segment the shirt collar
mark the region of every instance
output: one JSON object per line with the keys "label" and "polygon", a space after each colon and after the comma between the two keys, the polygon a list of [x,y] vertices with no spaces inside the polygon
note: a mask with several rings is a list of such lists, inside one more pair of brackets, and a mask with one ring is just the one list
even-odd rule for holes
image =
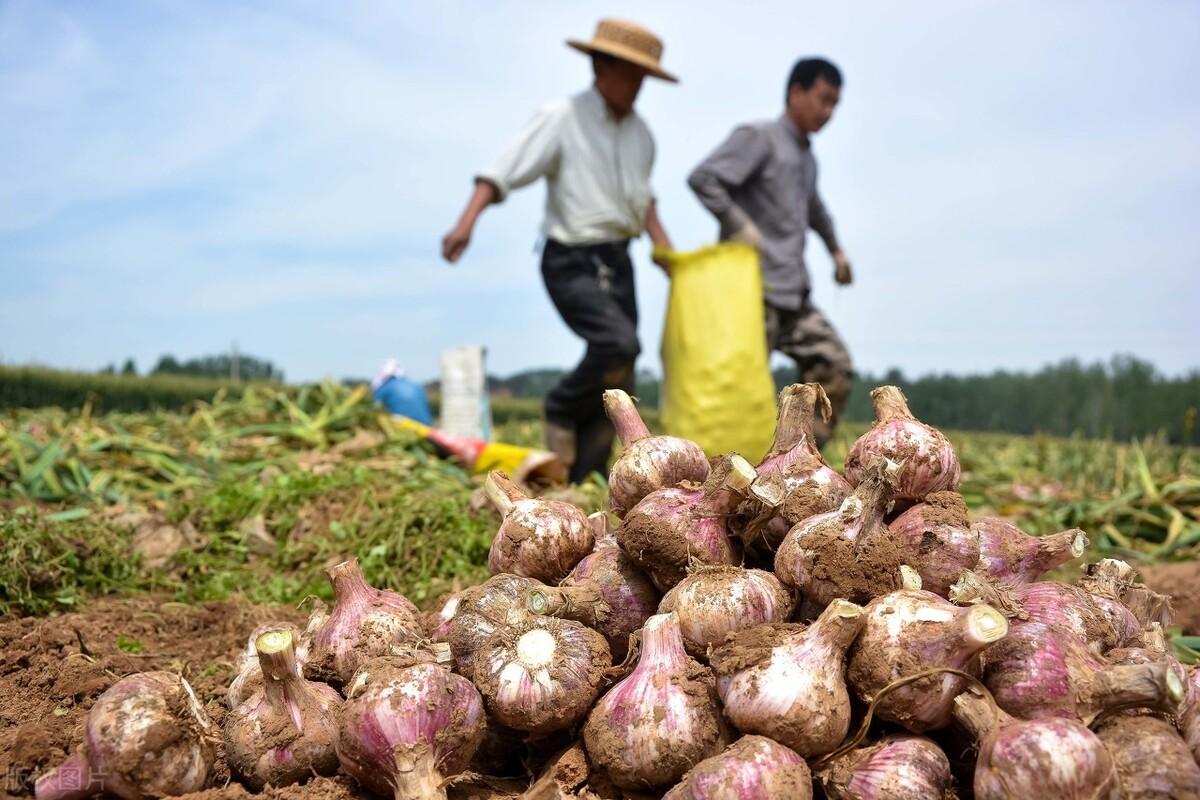
{"label": "shirt collar", "polygon": [[780,125],[790,134],[796,139],[801,146],[807,148],[811,144],[808,135],[799,129],[785,111],[779,118]]}
{"label": "shirt collar", "polygon": [[613,113],[596,87],[592,84],[584,94],[588,101],[590,107],[597,118],[611,123],[615,125],[620,125],[636,115],[636,111],[632,111],[620,119]]}

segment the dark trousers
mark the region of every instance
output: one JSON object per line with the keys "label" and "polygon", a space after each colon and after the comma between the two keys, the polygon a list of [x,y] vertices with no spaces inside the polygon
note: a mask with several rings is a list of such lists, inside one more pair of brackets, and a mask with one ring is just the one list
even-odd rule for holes
{"label": "dark trousers", "polygon": [[632,264],[629,257],[627,241],[591,245],[569,246],[551,240],[546,243],[542,258],[542,274],[550,298],[566,324],[586,342],[586,351],[580,363],[548,392],[544,400],[546,421],[576,431],[576,457],[569,474],[570,481],[579,482],[593,472],[606,472],[615,432],[603,410],[602,393],[605,389],[618,388],[632,392],[634,387],[634,365],[640,350],[636,329],[637,313]]}

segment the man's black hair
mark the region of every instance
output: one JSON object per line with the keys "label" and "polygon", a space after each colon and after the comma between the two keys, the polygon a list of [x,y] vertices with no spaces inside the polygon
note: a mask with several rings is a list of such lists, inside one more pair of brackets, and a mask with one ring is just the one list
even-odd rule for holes
{"label": "man's black hair", "polygon": [[597,52],[593,52],[590,54],[594,68],[601,64],[609,65],[615,63],[618,59],[610,54]]}
{"label": "man's black hair", "polygon": [[821,58],[807,58],[797,61],[790,72],[785,92],[785,105],[787,104],[792,86],[798,85],[806,91],[811,88],[818,78],[821,78],[836,88],[841,88],[843,81],[841,73],[832,62]]}

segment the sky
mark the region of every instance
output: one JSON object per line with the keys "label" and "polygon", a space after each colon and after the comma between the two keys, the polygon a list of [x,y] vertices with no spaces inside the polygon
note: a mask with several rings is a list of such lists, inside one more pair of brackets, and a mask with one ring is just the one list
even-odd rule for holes
{"label": "sky", "polygon": [[[544,188],[532,186],[485,212],[463,261],[451,268],[439,258],[439,240],[458,218],[476,172],[489,164],[539,105],[587,87],[591,66],[562,40],[588,37],[601,15],[633,18],[664,37],[664,65],[682,78],[678,86],[648,80],[637,104],[658,142],[653,182],[661,216],[677,248],[709,244],[717,228],[684,183],[688,172],[738,124],[778,115],[787,73],[796,57],[819,54],[836,61],[846,77],[843,99],[831,124],[814,139],[822,193],[856,273],[853,287],[834,287],[831,261],[815,235],[808,245],[815,300],[842,332],[861,371],[960,372],[1033,368],[1071,356],[1090,361],[1133,352],[1172,375],[1200,367],[1200,4],[1189,2],[934,2],[921,4],[768,2],[170,2],[0,0],[0,361],[92,370],[132,356],[143,371],[166,352],[184,358],[237,349],[276,362],[291,380],[370,375],[391,356],[419,378],[435,378],[444,348],[486,344],[491,373],[574,364],[583,347],[556,315],[541,283],[536,247]],[[644,368],[656,370],[668,286],[643,240],[634,244]]]}

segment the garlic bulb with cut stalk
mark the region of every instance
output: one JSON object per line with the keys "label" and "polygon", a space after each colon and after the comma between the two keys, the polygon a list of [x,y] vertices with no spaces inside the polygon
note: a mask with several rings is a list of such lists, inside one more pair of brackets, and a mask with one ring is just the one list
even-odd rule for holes
{"label": "garlic bulb with cut stalk", "polygon": [[476,654],[475,683],[485,699],[487,709],[495,720],[513,729],[541,734],[569,727],[581,719],[596,699],[603,676],[611,664],[611,655],[604,637],[596,631],[572,621],[519,613],[499,628]]}

